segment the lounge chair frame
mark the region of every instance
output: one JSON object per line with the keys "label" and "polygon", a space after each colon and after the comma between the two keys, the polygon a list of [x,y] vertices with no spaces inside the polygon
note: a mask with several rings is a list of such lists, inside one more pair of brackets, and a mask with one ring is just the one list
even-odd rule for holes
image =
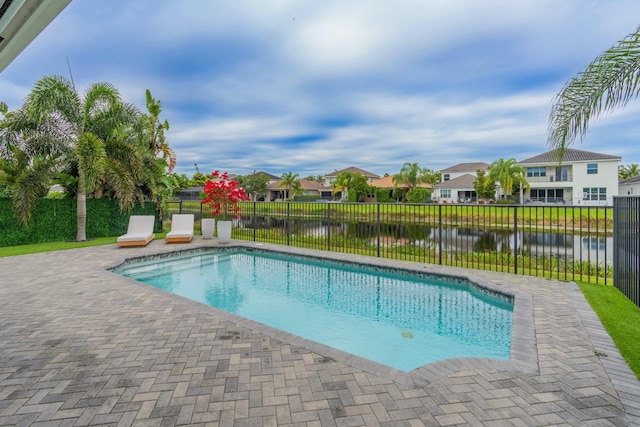
{"label": "lounge chair frame", "polygon": [[189,243],[193,239],[194,233],[194,214],[173,214],[171,221],[172,230],[165,236],[166,243]]}

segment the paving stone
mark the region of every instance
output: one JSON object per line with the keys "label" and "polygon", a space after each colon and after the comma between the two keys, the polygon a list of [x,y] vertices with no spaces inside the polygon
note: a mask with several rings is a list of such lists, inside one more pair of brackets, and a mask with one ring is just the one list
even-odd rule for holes
{"label": "paving stone", "polygon": [[[531,426],[560,424],[606,426],[640,425],[640,385],[575,284],[528,277],[365,258],[368,262],[473,277],[529,297],[522,300],[532,308],[528,319],[517,317],[513,323],[532,339],[513,345],[520,364],[462,359],[433,363],[410,373],[398,372],[351,356],[344,358],[336,351],[123,278],[106,270],[129,258],[216,245],[196,238],[191,244],[177,247],[156,240],[144,248],[121,248],[111,245],[0,259],[0,272],[4,272],[0,287],[0,425],[49,426],[94,425],[142,426],[187,425],[240,425],[247,426],[292,425],[380,426],[491,425]],[[308,250],[286,249],[298,253],[318,253]],[[339,258],[339,254],[321,252],[323,256]],[[284,249],[266,244],[261,248]]]}

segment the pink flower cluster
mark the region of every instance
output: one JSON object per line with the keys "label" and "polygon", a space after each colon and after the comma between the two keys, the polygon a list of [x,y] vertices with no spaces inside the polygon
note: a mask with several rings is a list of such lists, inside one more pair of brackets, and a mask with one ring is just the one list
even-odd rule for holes
{"label": "pink flower cluster", "polygon": [[213,211],[210,213],[214,216],[222,215],[222,220],[228,220],[229,215],[234,218],[239,218],[241,215],[241,210],[238,204],[241,201],[250,200],[243,188],[238,187],[239,183],[230,179],[227,172],[221,173],[217,170],[212,173],[213,180],[208,181],[203,188],[206,196],[201,203]]}

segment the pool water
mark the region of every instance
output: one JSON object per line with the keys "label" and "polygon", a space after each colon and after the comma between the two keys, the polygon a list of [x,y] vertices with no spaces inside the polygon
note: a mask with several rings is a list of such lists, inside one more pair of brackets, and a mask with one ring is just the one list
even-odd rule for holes
{"label": "pool water", "polygon": [[126,265],[116,271],[133,279],[205,304],[403,371],[410,371],[423,365],[444,359],[466,357],[509,359],[513,308],[510,298],[486,293],[458,281],[395,272],[381,269],[257,251],[236,250],[210,252]]}

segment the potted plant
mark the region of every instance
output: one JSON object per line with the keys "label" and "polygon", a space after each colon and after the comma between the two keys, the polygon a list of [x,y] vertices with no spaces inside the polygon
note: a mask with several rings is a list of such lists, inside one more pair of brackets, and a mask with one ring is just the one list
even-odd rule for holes
{"label": "potted plant", "polygon": [[204,187],[205,198],[201,202],[206,208],[211,209],[211,214],[216,217],[218,240],[221,243],[228,243],[231,238],[232,220],[241,217],[241,209],[238,202],[249,200],[248,196],[244,190],[240,188],[238,182],[230,179],[227,172],[220,173],[217,169],[212,175],[213,179],[208,181]]}

